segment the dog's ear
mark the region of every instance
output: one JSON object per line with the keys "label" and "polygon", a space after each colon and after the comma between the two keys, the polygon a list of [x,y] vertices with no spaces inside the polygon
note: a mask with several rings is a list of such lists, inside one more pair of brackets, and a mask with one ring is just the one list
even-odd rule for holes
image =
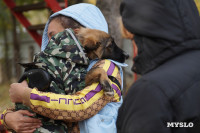
{"label": "dog's ear", "polygon": [[101,42],[96,42],[96,47],[98,48],[101,44]]}
{"label": "dog's ear", "polygon": [[107,42],[106,47],[107,48],[108,48],[113,44],[111,42]]}
{"label": "dog's ear", "polygon": [[111,37],[110,37],[106,39],[106,46],[104,47],[108,48],[111,47],[113,43],[115,43],[113,38]]}

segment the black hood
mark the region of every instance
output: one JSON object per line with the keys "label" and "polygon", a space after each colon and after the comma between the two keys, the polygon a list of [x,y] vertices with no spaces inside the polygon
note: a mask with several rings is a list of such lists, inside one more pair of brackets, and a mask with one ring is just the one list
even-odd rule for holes
{"label": "black hood", "polygon": [[132,69],[135,72],[139,74],[144,74],[155,68],[169,59],[181,54],[184,52],[196,49],[200,49],[200,18],[194,0],[124,0],[121,5],[120,10],[125,28],[135,35],[134,39],[138,48],[138,56],[134,58],[134,65]]}

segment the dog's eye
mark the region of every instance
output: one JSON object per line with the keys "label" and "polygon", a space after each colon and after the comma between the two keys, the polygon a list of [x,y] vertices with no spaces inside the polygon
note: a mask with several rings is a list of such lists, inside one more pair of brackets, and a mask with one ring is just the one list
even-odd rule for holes
{"label": "dog's eye", "polygon": [[97,46],[101,45],[101,42],[97,42],[96,45],[99,45]]}
{"label": "dog's eye", "polygon": [[114,39],[112,39],[112,44],[115,43]]}

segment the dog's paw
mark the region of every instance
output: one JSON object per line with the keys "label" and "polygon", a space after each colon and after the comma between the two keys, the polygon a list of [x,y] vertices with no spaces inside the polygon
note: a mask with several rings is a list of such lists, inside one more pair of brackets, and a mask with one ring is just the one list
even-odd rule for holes
{"label": "dog's paw", "polygon": [[104,91],[104,94],[107,96],[114,96],[114,90],[113,89],[107,80],[106,80],[102,82],[101,81],[101,86]]}
{"label": "dog's paw", "polygon": [[113,91],[111,92],[104,92],[105,95],[111,97],[115,96],[114,95],[114,92]]}

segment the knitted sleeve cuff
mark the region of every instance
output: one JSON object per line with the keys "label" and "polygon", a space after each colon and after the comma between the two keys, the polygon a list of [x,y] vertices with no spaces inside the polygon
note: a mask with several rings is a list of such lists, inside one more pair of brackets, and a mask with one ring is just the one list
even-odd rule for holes
{"label": "knitted sleeve cuff", "polygon": [[11,131],[13,130],[11,129],[10,129],[6,123],[5,118],[5,117],[8,113],[12,113],[14,110],[15,109],[11,108],[9,109],[3,110],[5,111],[1,114],[1,118],[0,118],[2,123],[0,124],[3,124],[6,129],[6,130]]}

